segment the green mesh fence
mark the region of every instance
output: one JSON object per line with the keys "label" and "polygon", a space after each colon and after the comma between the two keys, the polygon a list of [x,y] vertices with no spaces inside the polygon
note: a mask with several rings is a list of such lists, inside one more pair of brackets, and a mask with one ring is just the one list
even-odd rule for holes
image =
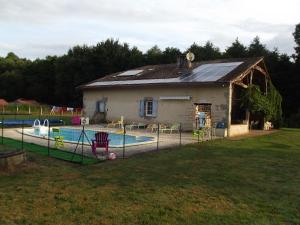
{"label": "green mesh fence", "polygon": [[[62,160],[67,161],[74,163],[80,163],[84,165],[94,164],[98,162],[99,162],[99,160],[95,158],[75,153],[74,153],[67,151],[50,148],[49,151],[49,156],[55,158]],[[46,147],[30,143],[23,142],[23,146],[24,150],[31,152],[37,153],[43,155],[48,156],[48,148]],[[12,147],[16,149],[21,149],[22,143],[21,141],[11,139],[7,138],[3,138],[3,144]]]}

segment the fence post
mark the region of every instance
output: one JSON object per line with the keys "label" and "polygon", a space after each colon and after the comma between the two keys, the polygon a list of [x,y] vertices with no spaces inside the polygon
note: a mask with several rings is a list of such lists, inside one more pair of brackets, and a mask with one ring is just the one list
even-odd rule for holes
{"label": "fence post", "polygon": [[182,126],[180,122],[179,131],[179,136],[180,140],[179,145],[181,148],[182,144]]}
{"label": "fence post", "polygon": [[159,150],[159,139],[160,129],[160,125],[158,122],[157,126],[158,124],[157,129],[157,150]]}
{"label": "fence post", "polygon": [[125,137],[126,133],[126,124],[124,124],[123,127],[123,160],[125,157],[125,149],[126,135]]}
{"label": "fence post", "polygon": [[198,130],[198,145],[200,142],[200,127]]}
{"label": "fence post", "polygon": [[82,137],[82,150],[81,154],[82,152],[81,157],[81,162],[83,165],[83,149],[84,141],[85,129],[85,125],[84,124],[86,123],[83,123]]}
{"label": "fence post", "polygon": [[47,145],[48,156],[50,156],[50,123],[49,121],[48,132],[48,147]]}
{"label": "fence post", "polygon": [[4,143],[4,136],[3,138],[4,132],[4,119],[2,115],[2,119],[1,130],[1,135],[2,139],[1,137],[2,141],[1,139],[2,146]]}
{"label": "fence post", "polygon": [[21,150],[23,150],[24,144],[24,120],[22,120],[22,131],[21,135],[22,133],[22,137],[21,140],[22,138],[21,146]]}

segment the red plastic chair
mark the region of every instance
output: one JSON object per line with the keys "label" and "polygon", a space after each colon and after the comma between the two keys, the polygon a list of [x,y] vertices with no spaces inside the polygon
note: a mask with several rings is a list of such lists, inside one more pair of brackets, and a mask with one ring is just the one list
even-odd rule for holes
{"label": "red plastic chair", "polygon": [[92,151],[94,155],[97,155],[96,149],[99,147],[101,147],[105,148],[105,153],[108,154],[108,148],[110,139],[109,141],[108,137],[108,133],[106,132],[97,132],[95,135],[95,139],[92,140]]}

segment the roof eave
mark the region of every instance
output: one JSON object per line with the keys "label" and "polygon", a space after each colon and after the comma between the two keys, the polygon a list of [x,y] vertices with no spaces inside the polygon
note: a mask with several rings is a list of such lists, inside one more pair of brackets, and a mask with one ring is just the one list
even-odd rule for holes
{"label": "roof eave", "polygon": [[89,86],[85,86],[81,87],[81,90],[85,91],[86,90],[93,90],[101,88],[102,89],[107,89],[120,88],[139,87],[182,87],[201,86],[216,86],[229,85],[229,82],[225,81],[220,82],[216,81],[214,82],[196,82],[190,83],[192,82],[171,83],[160,83],[136,84],[130,84],[110,85],[105,85]]}

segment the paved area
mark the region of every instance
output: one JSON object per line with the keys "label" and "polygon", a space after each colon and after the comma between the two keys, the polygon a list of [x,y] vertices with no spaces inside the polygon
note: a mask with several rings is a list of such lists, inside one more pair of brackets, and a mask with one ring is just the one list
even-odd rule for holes
{"label": "paved area", "polygon": [[266,135],[276,132],[278,132],[278,130],[274,129],[270,130],[250,130],[250,132],[246,134],[238,136],[228,138],[231,140],[238,140],[251,137],[254,137]]}
{"label": "paved area", "polygon": [[[125,145],[125,149],[122,147],[110,147],[108,151],[116,153],[118,157],[123,157],[123,152],[126,157],[145,152],[161,150],[179,146],[198,142],[198,138],[197,136],[193,136],[191,132],[184,132],[180,134],[178,133],[160,133],[158,138],[157,132],[150,132],[143,129],[134,129],[132,130],[126,130],[126,134],[130,135],[139,136],[145,136],[154,137],[154,142],[145,144],[140,144],[132,146]],[[91,148],[89,145],[83,145],[75,143],[69,143],[65,142],[63,149],[66,150],[79,153],[83,151],[85,155],[92,155]],[[47,138],[39,138],[23,134],[23,138],[24,142],[37,144],[43,146],[49,146],[55,149],[55,144],[54,140],[49,140],[49,142]],[[4,130],[4,137],[11,138],[17,140],[22,140],[22,133],[20,128],[8,128]],[[237,140],[249,137],[253,137],[258,136],[265,135],[278,131],[276,130],[265,131],[261,130],[251,130],[248,134],[240,136],[235,137],[231,137],[232,140]],[[120,128],[107,128],[102,125],[88,125],[84,128],[88,130],[111,132],[115,133],[120,131]],[[208,136],[202,140],[200,137],[199,141],[206,141],[217,138]],[[65,126],[66,127],[81,130],[83,127]]]}
{"label": "paved area", "polygon": [[[158,137],[156,132],[150,132],[143,129],[135,129],[133,130],[127,130],[126,134],[137,136],[145,136],[154,137],[154,141],[151,143],[135,145],[135,146],[125,146],[125,158],[135,154],[152,151],[157,151],[157,149],[165,149],[182,145],[199,142],[197,136],[193,136],[191,132],[186,133],[186,132],[181,133],[181,135],[178,133],[171,133],[173,134],[165,133],[160,133]],[[74,151],[78,146],[76,152],[80,153],[83,149],[85,155],[92,155],[91,147],[87,145],[82,145],[80,144],[77,146],[77,143],[65,143],[63,150]],[[22,140],[22,133],[20,128],[8,128],[4,130],[4,137],[8,137],[17,140]],[[37,144],[43,146],[48,146],[48,138],[40,138],[34,137],[27,135],[23,135],[24,142]],[[106,128],[100,125],[87,125],[84,129],[90,130],[112,132],[116,132],[120,131],[120,128]],[[109,148],[109,151],[116,153],[118,157],[123,157],[123,147],[119,148]],[[53,140],[49,140],[49,146],[55,148],[55,143]],[[76,127],[70,126],[70,128],[78,129],[82,130],[82,127]],[[203,140],[210,140],[212,137],[207,137]],[[202,141],[201,138],[199,140]]]}

